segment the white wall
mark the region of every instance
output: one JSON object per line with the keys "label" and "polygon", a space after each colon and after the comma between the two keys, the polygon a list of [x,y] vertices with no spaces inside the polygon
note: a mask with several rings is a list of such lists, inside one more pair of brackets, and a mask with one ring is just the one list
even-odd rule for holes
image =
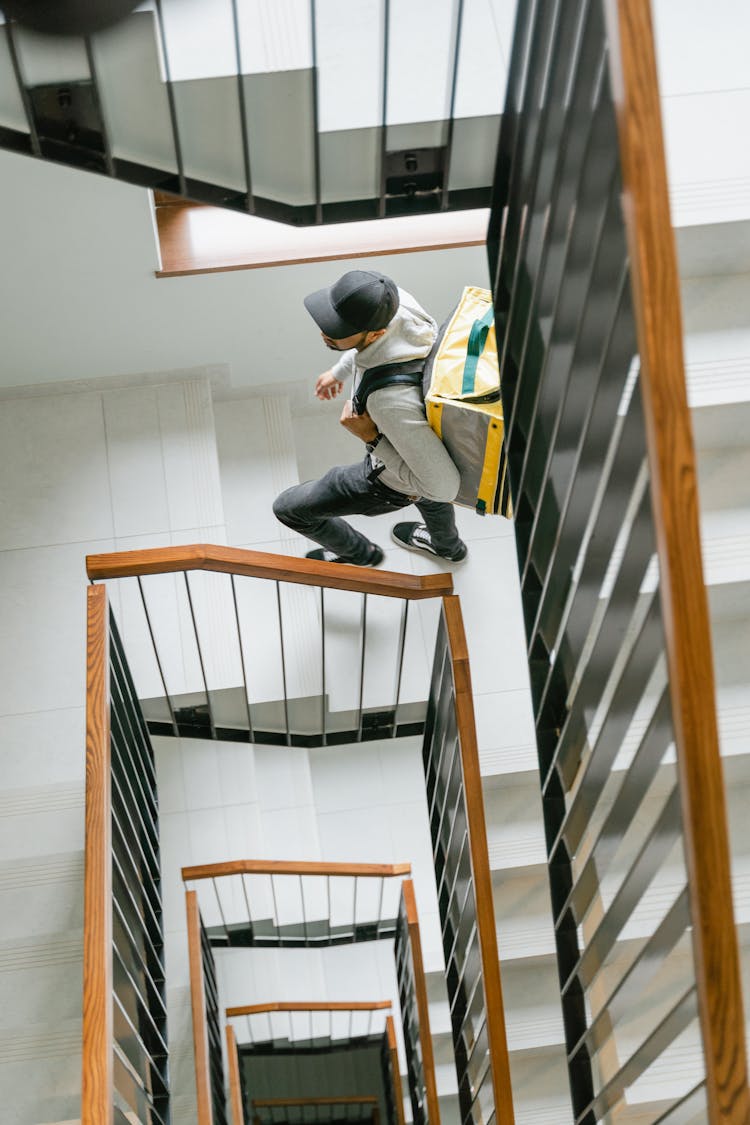
{"label": "white wall", "polygon": [[[315,374],[327,365],[327,356],[318,332],[302,305],[303,296],[359,264],[335,262],[158,280],[152,275],[157,263],[148,194],[140,189],[4,152],[0,154],[0,242],[3,266],[0,282],[0,386],[56,382],[227,364],[232,386],[242,388],[285,382]],[[445,317],[465,283],[486,284],[485,254],[481,246],[364,260],[363,268],[377,268],[392,275],[439,318]]]}

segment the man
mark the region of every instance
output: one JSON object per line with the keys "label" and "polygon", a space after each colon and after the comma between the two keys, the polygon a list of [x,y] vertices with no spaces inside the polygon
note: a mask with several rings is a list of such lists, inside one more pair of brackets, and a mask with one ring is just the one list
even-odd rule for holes
{"label": "man", "polygon": [[[289,488],[274,501],[274,512],[280,521],[323,546],[307,553],[308,558],[376,567],[384,558],[382,549],[340,517],[357,514],[372,516],[394,512],[414,502],[425,522],[397,523],[390,532],[397,545],[457,563],[465,558],[468,550],[457,534],[452,502],[459,488],[459,474],[443,444],[427,423],[421,392],[418,386],[400,384],[380,387],[369,395],[366,412],[356,414],[349,398],[340,417],[341,424],[367,446],[363,462],[332,468],[320,479]],[[338,397],[347,377],[352,377],[352,398],[366,369],[427,357],[436,337],[437,325],[409,293],[399,289],[391,279],[374,271],[353,270],[343,275],[332,287],[311,293],[304,302],[329,349],[343,353],[333,367],[318,377],[314,392],[321,401]]]}

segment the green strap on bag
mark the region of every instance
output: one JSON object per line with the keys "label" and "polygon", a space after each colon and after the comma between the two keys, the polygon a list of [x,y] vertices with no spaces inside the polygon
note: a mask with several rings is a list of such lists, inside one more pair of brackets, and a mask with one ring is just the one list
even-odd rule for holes
{"label": "green strap on bag", "polygon": [[479,359],[485,347],[490,328],[493,322],[494,311],[491,305],[483,317],[474,321],[470,332],[467,350],[467,356],[463,370],[461,394],[466,395],[471,394],[474,390],[476,375]]}

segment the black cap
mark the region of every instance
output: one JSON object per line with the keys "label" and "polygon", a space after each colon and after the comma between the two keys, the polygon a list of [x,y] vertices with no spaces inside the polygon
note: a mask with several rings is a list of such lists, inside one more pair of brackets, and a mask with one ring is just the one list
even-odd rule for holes
{"label": "black cap", "polygon": [[378,330],[386,327],[394,317],[399,305],[397,285],[390,278],[375,271],[352,270],[345,274],[329,288],[316,291],[304,299],[305,307],[323,333],[331,339],[345,339],[361,332]]}

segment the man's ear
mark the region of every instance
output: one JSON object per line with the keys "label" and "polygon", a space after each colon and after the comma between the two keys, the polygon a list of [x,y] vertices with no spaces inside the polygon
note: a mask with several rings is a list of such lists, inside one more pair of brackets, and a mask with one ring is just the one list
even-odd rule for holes
{"label": "man's ear", "polygon": [[385,334],[386,328],[378,330],[374,330],[368,333],[368,346],[372,343],[378,338]]}

